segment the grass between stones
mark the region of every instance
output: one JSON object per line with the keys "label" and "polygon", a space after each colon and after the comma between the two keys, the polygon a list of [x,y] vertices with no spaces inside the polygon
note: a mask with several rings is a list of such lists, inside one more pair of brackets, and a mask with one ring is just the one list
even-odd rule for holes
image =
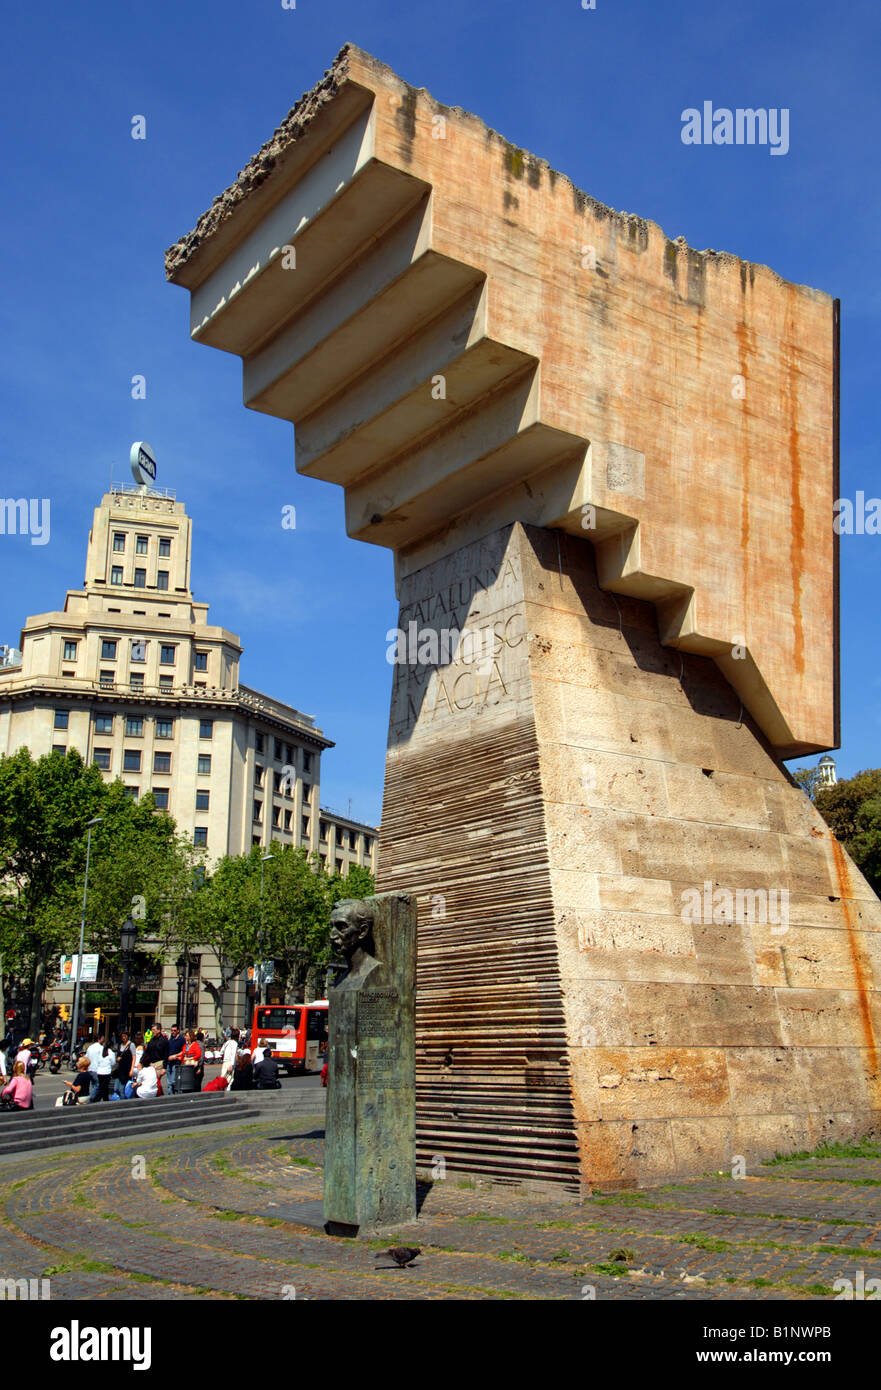
{"label": "grass between stones", "polygon": [[775,1154],[773,1158],[766,1161],[763,1165],[767,1167],[791,1165],[811,1160],[820,1160],[830,1158],[881,1158],[881,1144],[868,1138],[854,1143],[822,1142],[813,1150],[804,1150],[791,1154]]}

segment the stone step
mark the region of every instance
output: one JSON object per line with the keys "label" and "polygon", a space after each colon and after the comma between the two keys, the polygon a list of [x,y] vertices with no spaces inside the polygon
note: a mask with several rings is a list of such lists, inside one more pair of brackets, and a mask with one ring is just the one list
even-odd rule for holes
{"label": "stone step", "polygon": [[237,1122],[260,1115],[259,1108],[211,1094],[204,1097],[177,1097],[143,1103],[124,1103],[27,1113],[26,1117],[11,1114],[0,1116],[0,1156],[40,1149],[61,1147],[73,1144],[113,1141],[119,1138],[156,1132],[168,1133],[200,1125]]}

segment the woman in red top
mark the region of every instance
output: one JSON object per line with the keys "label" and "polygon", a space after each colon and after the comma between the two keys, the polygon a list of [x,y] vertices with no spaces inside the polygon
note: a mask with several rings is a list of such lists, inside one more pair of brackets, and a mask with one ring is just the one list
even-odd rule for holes
{"label": "woman in red top", "polygon": [[186,1044],[181,1055],[182,1065],[195,1065],[196,1079],[196,1089],[201,1091],[204,1072],[204,1058],[202,1046],[197,1038],[195,1030],[187,1029],[185,1033]]}
{"label": "woman in red top", "polygon": [[2,1099],[12,1102],[12,1109],[27,1110],[33,1108],[33,1088],[31,1080],[26,1074],[25,1064],[16,1061],[13,1068],[13,1077],[11,1081],[0,1093]]}

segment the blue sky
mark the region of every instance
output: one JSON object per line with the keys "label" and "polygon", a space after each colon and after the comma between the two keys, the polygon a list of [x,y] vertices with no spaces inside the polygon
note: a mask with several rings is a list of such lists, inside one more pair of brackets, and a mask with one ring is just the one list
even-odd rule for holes
{"label": "blue sky", "polygon": [[[669,235],[770,265],[786,278],[818,287],[842,298],[842,496],[878,494],[880,292],[878,283],[881,21],[876,3],[764,0],[676,7],[665,0],[599,0],[590,12],[577,0],[375,0],[301,0],[289,11],[277,0],[147,0],[140,4],[45,1],[4,11],[3,140],[2,450],[4,495],[51,498],[52,541],[32,547],[24,537],[0,537],[0,640],[15,643],[26,615],[59,607],[66,589],[81,583],[91,512],[111,477],[127,480],[130,441],[146,437],[158,452],[162,484],[175,488],[195,519],[193,591],[212,605],[211,618],[242,635],[242,680],[311,713],[337,745],[323,760],[322,803],[375,823],[380,814],[390,678],[383,635],[396,621],[390,553],[345,538],[342,490],[295,475],[292,427],[242,407],[240,361],[188,341],[188,294],[164,282],[163,251],[191,226],[349,40],[365,48],[440,100],[471,110],[515,143],[543,157],[598,200],[658,222]],[[879,765],[879,536],[842,537],[842,773]],[[773,158],[766,148],[688,148],[680,141],[680,111],[709,99],[716,105],[790,109],[790,153]],[[279,514],[286,503],[297,507],[297,530],[282,531]],[[133,374],[146,376],[147,399],[131,400]],[[146,116],[147,140],[131,140],[131,119]]]}

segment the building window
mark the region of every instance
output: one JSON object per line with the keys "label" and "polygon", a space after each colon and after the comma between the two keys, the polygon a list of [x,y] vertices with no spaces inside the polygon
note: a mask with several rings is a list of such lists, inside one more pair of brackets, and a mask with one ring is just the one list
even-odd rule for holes
{"label": "building window", "polygon": [[138,663],[142,663],[146,662],[147,654],[147,645],[145,641],[138,639],[132,641],[131,646],[130,658],[132,662]]}
{"label": "building window", "polygon": [[66,755],[67,749],[66,745],[53,744],[52,748],[52,752],[59,755],[64,756]]}
{"label": "building window", "polygon": [[153,788],[152,793],[157,809],[167,810],[169,802],[169,793],[167,788]]}
{"label": "building window", "polygon": [[213,736],[213,720],[200,720],[199,735],[200,739],[211,739]]}
{"label": "building window", "polygon": [[310,834],[309,818],[306,816],[302,816],[302,834],[303,838],[308,839]]}
{"label": "building window", "polygon": [[113,537],[113,552],[124,552],[125,550],[126,538],[125,533],[120,533],[116,532]]}
{"label": "building window", "polygon": [[343,873],[343,860],[338,858],[336,861],[336,872],[338,876],[342,877]]}
{"label": "building window", "polygon": [[115,672],[111,670],[101,670],[99,679],[102,686],[112,686],[115,681]]}
{"label": "building window", "polygon": [[261,765],[255,765],[255,787],[261,788],[263,787],[264,767]]}
{"label": "building window", "polygon": [[196,651],[194,654],[194,670],[202,672],[207,671],[208,667],[208,653],[204,651]]}
{"label": "building window", "polygon": [[285,809],[284,814],[284,827],[286,831],[290,831],[291,825],[292,813],[290,809]]}
{"label": "building window", "polygon": [[76,661],[77,657],[77,641],[65,640],[64,644],[63,657],[64,661]]}
{"label": "building window", "polygon": [[174,732],[174,721],[171,719],[156,719],[156,737],[160,739],[169,739],[173,738]]}
{"label": "building window", "polygon": [[154,752],[153,769],[154,773],[171,773],[171,754],[166,752]]}
{"label": "building window", "polygon": [[312,755],[309,751],[304,751],[303,756],[303,768],[305,772],[311,772],[312,760]]}
{"label": "building window", "polygon": [[138,535],[136,539],[136,554],[141,555],[146,555],[148,552],[148,537],[144,535]]}
{"label": "building window", "polygon": [[255,823],[261,823],[262,819],[262,808],[263,804],[262,801],[255,799],[253,803],[253,813],[252,818]]}
{"label": "building window", "polygon": [[160,645],[160,664],[174,664],[176,648],[174,645]]}
{"label": "building window", "polygon": [[261,843],[261,839],[259,835],[252,835],[252,846],[259,846]]}
{"label": "building window", "polygon": [[160,537],[158,551],[160,557],[169,557],[171,553],[171,542],[170,538],[164,537]]}
{"label": "building window", "polygon": [[273,806],[272,811],[272,821],[273,827],[280,827],[280,808],[276,806]]}
{"label": "building window", "polygon": [[349,834],[349,847],[351,851],[355,851],[357,846],[356,845],[356,838],[357,840],[356,832],[350,829]]}
{"label": "building window", "polygon": [[143,717],[137,716],[128,716],[126,719],[126,725],[125,730],[126,736],[143,736]]}
{"label": "building window", "polygon": [[94,721],[95,733],[112,733],[114,718],[112,715],[96,715]]}
{"label": "building window", "polygon": [[115,640],[103,639],[102,641],[101,658],[105,660],[115,660],[117,655],[117,643]]}
{"label": "building window", "polygon": [[194,846],[206,847],[208,842],[208,834],[207,827],[195,827],[194,832]]}
{"label": "building window", "polygon": [[112,566],[111,571],[111,585],[121,586],[123,583],[123,571],[121,566]]}
{"label": "building window", "polygon": [[69,710],[57,709],[54,712],[54,728],[57,729],[67,730],[69,726]]}
{"label": "building window", "polygon": [[280,793],[281,789],[281,773],[276,771],[273,774],[273,789],[275,793]]}
{"label": "building window", "polygon": [[259,733],[255,733],[255,748],[256,752],[262,754],[264,751],[264,734],[257,732]]}
{"label": "building window", "polygon": [[205,811],[209,810],[209,790],[197,790],[196,795],[196,811]]}
{"label": "building window", "polygon": [[140,588],[146,588],[146,570],[142,568],[136,568],[134,572],[134,586]]}
{"label": "building window", "polygon": [[294,765],[294,750],[291,744],[285,744],[286,763],[289,765]]}
{"label": "building window", "polygon": [[156,586],[158,590],[166,591],[169,587],[169,575],[168,571],[162,570],[157,570],[157,582]]}
{"label": "building window", "polygon": [[129,678],[129,682],[132,689],[144,689],[144,674],[137,672],[130,672]]}
{"label": "building window", "polygon": [[210,775],[211,771],[211,755],[199,754],[197,764],[197,771],[199,775]]}
{"label": "building window", "polygon": [[365,836],[364,845],[366,855],[370,853],[372,845],[372,841],[370,837]]}
{"label": "building window", "polygon": [[125,749],[123,757],[123,771],[141,771],[141,751],[137,749],[133,750]]}
{"label": "building window", "polygon": [[111,764],[111,750],[103,748],[94,748],[93,761],[100,769],[106,771],[110,770]]}
{"label": "building window", "polygon": [[274,760],[278,761],[282,761],[282,742],[278,739],[274,739]]}
{"label": "building window", "polygon": [[131,799],[136,802],[138,801],[139,794],[138,787],[126,785],[124,789],[125,794]]}
{"label": "building window", "polygon": [[173,689],[173,677],[169,675],[160,675],[159,680],[159,685],[160,689]]}

